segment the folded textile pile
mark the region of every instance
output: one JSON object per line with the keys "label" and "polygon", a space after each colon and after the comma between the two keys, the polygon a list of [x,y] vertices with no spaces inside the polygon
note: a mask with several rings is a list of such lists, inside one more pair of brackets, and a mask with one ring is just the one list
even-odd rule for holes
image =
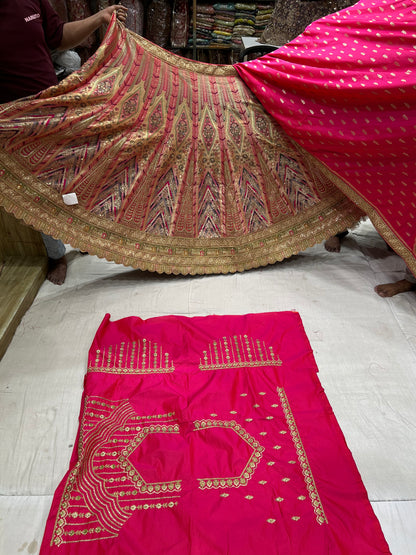
{"label": "folded textile pile", "polygon": [[[208,3],[201,4],[197,4],[196,9],[196,44],[202,46],[209,45],[212,38],[212,34],[214,26],[215,12],[213,5]],[[193,34],[194,30],[191,24],[190,28],[188,44],[193,45],[194,38]]]}
{"label": "folded textile pile", "polygon": [[228,45],[236,49],[240,49],[242,45],[242,36],[253,36],[260,37],[267,25],[273,12],[274,7],[274,3],[266,1],[258,4],[256,3],[227,2],[221,3],[207,3],[197,4],[196,9],[196,27],[195,38],[191,24],[190,28],[188,44],[192,46],[194,37],[198,46],[221,45]]}
{"label": "folded textile pile", "polygon": [[265,3],[263,4],[258,4],[257,7],[255,23],[255,36],[260,37],[270,20],[274,7],[274,3]]}
{"label": "folded textile pile", "polygon": [[246,36],[260,37],[267,25],[273,12],[274,5],[271,1],[259,4],[249,3],[236,3],[236,8],[235,23],[233,31],[233,37],[232,41],[234,46],[237,48],[242,48],[242,41],[241,37]]}
{"label": "folded textile pile", "polygon": [[255,34],[255,25],[256,13],[257,9],[255,4],[249,4],[237,3],[236,6],[235,33],[237,33],[241,36],[251,36]]}
{"label": "folded textile pile", "polygon": [[214,26],[212,34],[212,43],[229,45],[231,42],[235,20],[235,3],[217,3],[213,6],[215,11]]}

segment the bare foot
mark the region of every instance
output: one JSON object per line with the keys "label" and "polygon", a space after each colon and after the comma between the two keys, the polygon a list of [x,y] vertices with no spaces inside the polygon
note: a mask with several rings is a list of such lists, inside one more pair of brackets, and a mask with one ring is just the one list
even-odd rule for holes
{"label": "bare foot", "polygon": [[348,234],[348,231],[344,231],[337,234],[331,237],[327,240],[326,240],[324,244],[325,248],[328,252],[340,252],[341,248],[341,242],[344,237]]}
{"label": "bare foot", "polygon": [[416,289],[416,284],[413,283],[405,279],[393,283],[381,284],[375,287],[374,289],[377,294],[382,297],[391,297],[397,294],[411,291]]}
{"label": "bare foot", "polygon": [[64,256],[59,259],[55,260],[55,259],[48,258],[48,269],[46,278],[54,284],[58,285],[62,285],[65,281],[67,270],[67,264],[66,257]]}
{"label": "bare foot", "polygon": [[341,242],[339,237],[335,235],[326,240],[324,244],[325,248],[328,252],[340,252],[341,246]]}

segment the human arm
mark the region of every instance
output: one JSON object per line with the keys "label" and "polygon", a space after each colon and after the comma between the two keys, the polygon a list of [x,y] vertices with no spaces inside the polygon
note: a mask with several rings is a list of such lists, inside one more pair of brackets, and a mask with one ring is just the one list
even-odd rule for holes
{"label": "human arm", "polygon": [[98,12],[91,16],[81,20],[65,23],[63,27],[63,31],[62,40],[58,50],[66,50],[74,47],[78,45],[102,25],[110,22],[113,12],[117,12],[117,18],[124,23],[127,16],[127,8],[121,5],[112,5]]}

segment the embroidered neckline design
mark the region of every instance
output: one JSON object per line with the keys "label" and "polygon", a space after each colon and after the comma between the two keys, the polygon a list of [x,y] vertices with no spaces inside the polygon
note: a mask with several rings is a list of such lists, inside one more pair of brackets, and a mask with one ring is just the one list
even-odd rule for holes
{"label": "embroidered neckline design", "polygon": [[209,370],[228,369],[248,367],[281,366],[282,362],[277,354],[275,354],[272,346],[266,346],[265,342],[255,338],[245,335],[235,335],[231,337],[223,337],[211,343],[206,351],[203,351],[203,355],[199,365],[199,369],[204,371]]}
{"label": "embroidered neckline design", "polygon": [[229,428],[248,444],[253,450],[242,472],[239,476],[229,477],[203,478],[198,478],[200,489],[213,489],[246,486],[248,482],[252,477],[257,467],[261,460],[264,451],[264,447],[240,425],[234,421],[206,420],[194,421],[195,431],[212,428]]}
{"label": "embroidered neckline design", "polygon": [[94,364],[88,367],[88,372],[100,372],[118,374],[136,374],[167,373],[174,372],[175,368],[169,353],[163,351],[162,347],[156,342],[145,338],[141,338],[136,341],[128,342],[123,342],[110,346],[106,349],[97,349]]}

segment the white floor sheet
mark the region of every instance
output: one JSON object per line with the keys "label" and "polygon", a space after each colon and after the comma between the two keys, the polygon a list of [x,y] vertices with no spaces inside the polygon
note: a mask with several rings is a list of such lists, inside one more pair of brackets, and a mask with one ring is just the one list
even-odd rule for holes
{"label": "white floor sheet", "polygon": [[320,378],[357,465],[393,555],[416,555],[416,293],[412,292],[384,300],[373,292],[374,285],[404,278],[405,266],[401,259],[388,249],[370,222],[366,220],[344,240],[341,253],[328,253],[321,244],[279,264],[235,275],[190,277],[157,275],[133,270],[68,249],[68,278],[62,287],[47,282],[43,284],[32,306],[25,315],[0,366],[0,555],[38,554],[54,490],[66,472],[75,439],[88,350],[98,327],[107,311],[113,320],[132,315],[146,318],[169,314],[190,316],[296,310],[300,313],[320,371]]}

